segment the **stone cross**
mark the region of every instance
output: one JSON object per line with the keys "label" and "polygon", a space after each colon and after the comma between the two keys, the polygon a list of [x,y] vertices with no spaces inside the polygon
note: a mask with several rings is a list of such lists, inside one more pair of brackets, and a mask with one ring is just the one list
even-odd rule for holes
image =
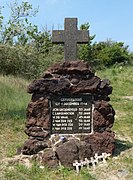
{"label": "stone cross", "polygon": [[65,18],[65,22],[64,27],[65,30],[53,30],[52,33],[52,42],[58,44],[64,44],[64,45],[65,60],[77,60],[77,43],[82,43],[80,44],[87,43],[88,43],[89,39],[89,36],[88,31],[84,30],[78,30],[77,25],[77,18]]}
{"label": "stone cross", "polygon": [[80,164],[76,159],[75,162],[74,161],[73,166],[75,166],[77,172],[78,174],[81,166],[81,162]]}

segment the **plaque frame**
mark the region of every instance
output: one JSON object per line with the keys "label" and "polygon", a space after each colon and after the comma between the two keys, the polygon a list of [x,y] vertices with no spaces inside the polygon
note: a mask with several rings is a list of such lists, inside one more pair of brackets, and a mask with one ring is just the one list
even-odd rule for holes
{"label": "plaque frame", "polygon": [[[93,129],[93,120],[94,102],[94,95],[88,93],[86,94],[81,94],[71,95],[67,94],[63,95],[56,95],[52,96],[49,98],[50,116],[50,135],[54,134],[63,135],[61,136],[70,135],[84,135],[93,134],[94,130]],[[90,131],[88,130],[83,130],[85,129],[80,130],[78,129],[77,131],[77,127],[72,126],[72,130],[53,130],[53,124],[54,120],[55,120],[53,116],[54,116],[58,115],[59,117],[58,116],[59,120],[62,116],[63,118],[62,113],[64,116],[62,109],[65,108],[63,109],[71,108],[69,109],[74,108],[72,110],[77,108],[79,110],[78,108],[82,108],[84,110],[85,110],[84,108],[90,108]],[[59,108],[59,112],[55,110],[56,114],[54,115],[53,114],[53,108]],[[78,117],[79,113],[80,112],[75,110],[75,113]],[[78,125],[79,121],[75,122],[77,121],[72,120],[72,123],[76,122]],[[68,105],[67,103],[62,105],[61,102],[68,102]],[[85,113],[89,113],[89,111],[81,111],[82,113],[87,112]],[[58,127],[62,127],[63,126],[59,126],[58,122]],[[78,104],[79,102],[79,105],[75,105]],[[83,120],[85,120],[84,117]],[[68,111],[70,112],[72,111]],[[55,125],[54,127],[56,127]],[[86,120],[87,122],[87,119]],[[89,124],[89,121],[88,122]]]}

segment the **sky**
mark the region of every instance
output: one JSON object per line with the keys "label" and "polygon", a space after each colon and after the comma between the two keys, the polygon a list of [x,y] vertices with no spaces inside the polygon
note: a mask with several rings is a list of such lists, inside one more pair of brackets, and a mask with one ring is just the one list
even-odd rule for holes
{"label": "sky", "polygon": [[[63,29],[64,27],[64,18],[69,17],[77,17],[78,19],[78,28],[81,24],[89,22],[90,26],[90,35],[96,35],[94,41],[100,42],[101,41],[105,41],[108,39],[110,39],[114,41],[121,42],[119,41],[125,42],[125,45],[129,45],[129,50],[133,51],[133,0],[25,0],[28,2],[32,4],[34,8],[39,7],[39,11],[36,17],[32,18],[30,21],[34,24],[38,25],[40,29],[43,27],[49,29],[47,30],[51,30],[53,26],[55,30],[58,29]],[[7,19],[9,16],[9,10],[7,4],[10,5],[9,4],[13,2],[13,0],[0,0],[0,6],[5,6],[3,13],[3,14]],[[17,0],[18,3],[22,2],[22,0]]]}

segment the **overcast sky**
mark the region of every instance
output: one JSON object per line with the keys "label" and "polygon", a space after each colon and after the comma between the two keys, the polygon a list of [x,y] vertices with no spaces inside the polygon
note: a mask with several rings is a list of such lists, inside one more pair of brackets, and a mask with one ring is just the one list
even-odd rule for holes
{"label": "overcast sky", "polygon": [[[133,52],[133,0],[26,0],[34,6],[32,7],[38,7],[39,5],[39,12],[36,18],[31,19],[32,23],[37,24],[40,28],[42,27],[46,27],[51,30],[53,25],[54,25],[54,29],[63,29],[64,27],[63,22],[64,24],[64,18],[67,17],[77,17],[79,22],[79,26],[83,23],[89,22],[90,26],[90,34],[92,35],[96,34],[95,41],[104,41],[107,39],[111,39],[115,41],[120,41],[125,42],[125,45],[129,45],[129,49]],[[5,18],[9,16],[9,9],[7,8],[7,4],[11,4],[14,0],[0,0],[0,6],[5,6],[4,14]],[[18,2],[22,2],[22,0],[18,0]]]}

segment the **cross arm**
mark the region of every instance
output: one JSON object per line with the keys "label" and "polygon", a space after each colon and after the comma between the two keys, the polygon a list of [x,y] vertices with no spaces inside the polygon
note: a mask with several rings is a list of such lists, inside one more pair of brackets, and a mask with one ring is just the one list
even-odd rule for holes
{"label": "cross arm", "polygon": [[52,42],[55,43],[59,44],[60,43],[64,43],[65,39],[64,31],[62,30],[53,30],[52,33]]}
{"label": "cross arm", "polygon": [[89,32],[85,30],[78,30],[77,33],[77,42],[83,44],[84,43],[88,43],[89,39]]}

